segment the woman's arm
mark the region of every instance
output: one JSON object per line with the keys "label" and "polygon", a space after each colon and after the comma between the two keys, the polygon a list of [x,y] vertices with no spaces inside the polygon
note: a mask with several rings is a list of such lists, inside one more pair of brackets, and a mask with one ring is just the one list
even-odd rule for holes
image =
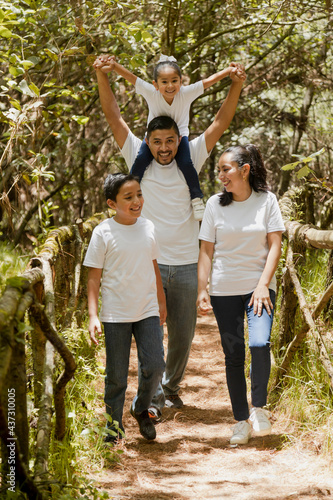
{"label": "woman's arm", "polygon": [[212,261],[214,250],[214,243],[209,242],[201,240],[200,250],[198,264],[198,287],[197,306],[202,314],[205,314],[211,310],[212,308],[210,301],[210,298],[206,290],[208,282],[208,278],[210,273]]}
{"label": "woman's arm", "polygon": [[253,304],[254,310],[254,314],[261,316],[263,306],[265,307],[269,315],[271,315],[271,310],[273,309],[273,305],[270,299],[268,287],[273,277],[278,265],[281,254],[282,231],[275,232],[267,233],[267,238],[269,250],[267,257],[265,266],[256,288],[254,291],[250,301],[249,306]]}

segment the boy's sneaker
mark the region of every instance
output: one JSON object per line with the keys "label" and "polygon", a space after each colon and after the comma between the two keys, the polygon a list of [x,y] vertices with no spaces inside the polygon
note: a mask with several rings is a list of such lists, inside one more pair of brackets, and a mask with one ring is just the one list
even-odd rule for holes
{"label": "boy's sneaker", "polygon": [[148,440],[152,440],[156,438],[156,432],[155,427],[149,416],[148,410],[145,410],[141,413],[135,413],[131,405],[130,411],[131,415],[136,419],[139,425],[139,429],[141,434],[144,438]]}
{"label": "boy's sneaker", "polygon": [[247,444],[251,436],[251,427],[250,425],[247,421],[243,420],[245,421],[240,421],[234,426],[233,430],[233,434],[231,438],[230,439],[230,444]]}
{"label": "boy's sneaker", "polygon": [[158,408],[154,407],[149,407],[148,410],[149,417],[152,421],[155,424],[160,422],[161,420],[162,413],[161,412]]}
{"label": "boy's sneaker", "polygon": [[254,432],[259,436],[264,436],[270,434],[271,430],[271,424],[269,420],[269,415],[270,415],[269,411],[259,407],[253,407],[251,410],[249,419],[252,425]]}
{"label": "boy's sneaker", "polygon": [[169,407],[170,408],[182,408],[183,406],[183,402],[177,393],[176,395],[169,395],[165,397],[165,406]]}
{"label": "boy's sneaker", "polygon": [[205,207],[202,198],[195,198],[193,199],[192,200],[192,204],[194,219],[198,221],[202,221],[205,209]]}

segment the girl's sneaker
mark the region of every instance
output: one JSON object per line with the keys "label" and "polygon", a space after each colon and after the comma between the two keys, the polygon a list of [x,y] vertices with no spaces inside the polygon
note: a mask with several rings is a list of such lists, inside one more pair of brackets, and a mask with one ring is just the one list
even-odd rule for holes
{"label": "girl's sneaker", "polygon": [[233,430],[233,434],[230,440],[230,444],[247,444],[251,436],[251,427],[250,425],[247,421],[243,420],[245,421],[240,421],[234,426]]}
{"label": "girl's sneaker", "polygon": [[269,420],[269,415],[270,415],[269,411],[259,407],[253,407],[251,410],[249,419],[252,425],[252,427],[257,436],[263,436],[267,435],[271,433],[271,424]]}
{"label": "girl's sneaker", "polygon": [[203,218],[205,207],[202,199],[200,198],[196,198],[192,199],[192,204],[194,219],[198,221],[201,221]]}

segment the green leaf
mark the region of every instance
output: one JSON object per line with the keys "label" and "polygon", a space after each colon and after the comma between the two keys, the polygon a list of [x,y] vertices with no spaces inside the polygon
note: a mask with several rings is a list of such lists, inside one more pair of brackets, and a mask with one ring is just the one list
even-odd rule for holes
{"label": "green leaf", "polygon": [[46,48],[47,49],[44,49],[45,54],[52,60],[56,62],[58,61],[58,57],[57,54],[56,54],[52,51]]}
{"label": "green leaf", "polygon": [[297,173],[297,178],[300,179],[307,176],[311,171],[311,169],[306,165],[305,164]]}
{"label": "green leaf", "polygon": [[3,26],[0,26],[0,37],[7,38],[11,38],[16,36],[9,30]]}
{"label": "green leaf", "polygon": [[22,93],[30,96],[31,97],[36,97],[35,91],[34,93],[29,87],[27,82],[23,78],[19,84],[19,88],[21,89]]}
{"label": "green leaf", "polygon": [[145,42],[150,43],[153,41],[152,35],[148,32],[147,31],[143,31],[141,32],[142,38]]}
{"label": "green leaf", "polygon": [[34,83],[30,83],[29,88],[37,95],[35,96],[39,96],[40,94],[40,92],[38,88]]}
{"label": "green leaf", "polygon": [[81,125],[85,125],[89,121],[89,117],[87,117],[83,115],[73,115],[72,118],[75,121],[79,124]]}
{"label": "green leaf", "polygon": [[21,75],[24,74],[24,69],[20,67],[9,66],[9,72],[12,76],[16,78],[16,77]]}
{"label": "green leaf", "polygon": [[299,161],[292,163],[282,166],[281,169],[285,171],[296,169],[294,168],[301,162]]}
{"label": "green leaf", "polygon": [[23,60],[22,62],[21,60],[21,64],[22,64],[24,69],[26,70],[35,65],[34,64],[32,61],[27,60]]}

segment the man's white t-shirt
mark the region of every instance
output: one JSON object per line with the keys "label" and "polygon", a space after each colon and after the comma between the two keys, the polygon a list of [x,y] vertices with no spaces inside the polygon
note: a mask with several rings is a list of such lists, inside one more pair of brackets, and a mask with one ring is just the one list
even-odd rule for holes
{"label": "man's white t-shirt", "polygon": [[114,219],[110,218],[103,221],[94,229],[83,264],[88,267],[103,269],[101,286],[102,298],[102,305],[100,316],[101,322],[134,322],[153,316],[159,316],[159,310],[157,298],[156,276],[154,270],[153,261],[157,258],[159,251],[155,236],[154,226],[152,222],[140,216],[133,225],[125,225],[117,223]]}
{"label": "man's white t-shirt", "polygon": [[[154,223],[156,237],[160,250],[159,263],[167,265],[184,265],[197,263],[199,250],[198,240],[199,224],[194,218],[188,186],[182,173],[179,169],[175,160],[168,165],[162,165],[153,160],[145,171],[141,184],[144,201],[142,214]],[[191,159],[198,173],[208,156],[204,133],[197,138],[189,142]],[[129,132],[121,152],[130,170],[140,148],[142,141]]]}
{"label": "man's white t-shirt", "polygon": [[[230,205],[223,207],[219,204],[219,194],[213,195],[207,203],[199,235],[199,239],[210,242],[215,244],[209,288],[210,295],[221,296],[242,295],[253,292],[257,285],[266,263],[268,253],[267,234],[272,232],[281,231],[285,229],[276,197],[272,192],[252,192],[251,196],[246,200],[242,202],[233,201]],[[271,290],[276,290],[276,281],[274,276],[269,286]]]}
{"label": "man's white t-shirt", "polygon": [[193,84],[180,87],[180,91],[175,95],[171,105],[167,103],[160,92],[151,84],[146,82],[140,78],[137,78],[135,86],[136,92],[144,97],[147,102],[149,110],[148,123],[154,118],[160,116],[170,116],[177,123],[181,136],[189,136],[189,115],[191,103],[204,92],[203,82],[201,81]]}

